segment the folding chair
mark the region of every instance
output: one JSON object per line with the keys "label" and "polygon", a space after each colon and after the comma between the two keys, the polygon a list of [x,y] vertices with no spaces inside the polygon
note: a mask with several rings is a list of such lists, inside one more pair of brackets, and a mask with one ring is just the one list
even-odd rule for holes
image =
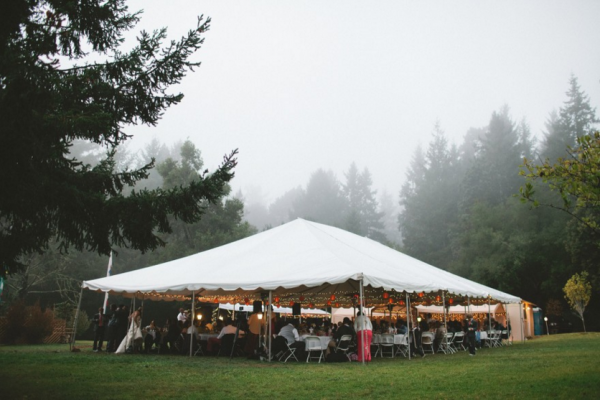
{"label": "folding chair", "polygon": [[464,345],[464,339],[465,335],[464,332],[456,332],[454,335],[453,341],[451,345],[456,352],[460,350],[466,350],[466,348]]}
{"label": "folding chair", "polygon": [[[440,344],[440,349],[443,349],[444,354],[446,354],[451,353],[451,354],[455,353],[455,350],[452,345],[454,338],[455,334],[450,332],[451,333],[446,333],[442,339],[442,341]],[[438,351],[439,353],[439,348]]]}
{"label": "folding chair", "polygon": [[342,335],[335,349],[336,353],[341,351],[342,352],[346,354],[350,348],[352,344],[352,335]]}
{"label": "folding chair", "polygon": [[311,353],[315,351],[319,353],[318,362],[320,362],[323,357],[323,353],[324,349],[322,348],[320,338],[313,336],[307,336],[305,339],[305,351],[308,353],[306,362],[308,363],[310,359],[315,357],[311,357]]}
{"label": "folding chair", "polygon": [[299,361],[297,357],[296,357],[295,353],[297,349],[295,347],[291,347],[287,341],[286,342],[287,350],[283,353],[279,359],[279,361],[287,362],[289,359],[293,357],[298,363]]}
{"label": "folding chair", "polygon": [[492,347],[501,347],[501,332],[499,331],[492,331],[490,335],[490,343]]}
{"label": "folding chair", "polygon": [[405,356],[403,357],[408,357],[408,334],[398,334],[400,335],[395,335],[394,339],[396,346],[396,354],[400,353]]}
{"label": "folding chair", "polygon": [[373,334],[372,336],[372,340],[371,347],[375,347],[376,349],[375,353],[373,357],[377,357],[377,354],[381,352],[380,342],[381,334]]}
{"label": "folding chair", "polygon": [[486,332],[487,336],[487,338],[482,339],[482,342],[485,342],[481,345],[484,346],[485,346],[489,348],[495,347],[494,343],[495,337],[495,331],[493,330],[491,330]]}
{"label": "folding chair", "polygon": [[431,354],[435,354],[433,346],[434,340],[434,334],[431,332],[425,332],[423,333],[422,334],[422,339],[421,344],[423,348],[424,351],[426,351],[426,346],[428,346],[430,350]]}
{"label": "folding chair", "polygon": [[192,340],[192,349],[196,348],[196,349],[193,355],[195,356],[201,354],[199,355],[204,355],[204,354],[200,340],[195,336],[194,336]]}
{"label": "folding chair", "polygon": [[394,341],[394,335],[392,334],[381,334],[379,339],[379,348],[382,359],[384,356],[384,350],[387,349],[391,351],[391,355],[390,358],[394,358],[394,346],[395,348]]}
{"label": "folding chair", "polygon": [[221,342],[217,356],[218,357],[222,355],[226,356],[227,357],[231,356],[232,352],[235,352],[236,350],[234,347],[235,334],[226,334],[221,338]]}

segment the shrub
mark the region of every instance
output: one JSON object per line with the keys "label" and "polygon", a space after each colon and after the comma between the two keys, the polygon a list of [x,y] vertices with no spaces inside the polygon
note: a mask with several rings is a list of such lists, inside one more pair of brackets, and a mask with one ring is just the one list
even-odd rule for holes
{"label": "shrub", "polygon": [[52,334],[54,325],[54,316],[52,311],[48,309],[42,311],[38,301],[34,306],[27,307],[27,317],[23,334],[25,342],[29,344],[38,344],[43,342],[44,338]]}
{"label": "shrub", "polygon": [[38,302],[32,306],[25,306],[24,302],[22,300],[14,302],[9,308],[6,317],[6,329],[1,339],[3,343],[10,344],[33,344],[42,343],[44,338],[51,334],[53,330],[54,318],[52,311],[47,309],[43,312]]}
{"label": "shrub", "polygon": [[21,300],[12,303],[7,312],[6,317],[6,328],[1,339],[3,344],[15,344],[20,336],[21,336],[25,326],[26,320],[26,307],[23,301]]}

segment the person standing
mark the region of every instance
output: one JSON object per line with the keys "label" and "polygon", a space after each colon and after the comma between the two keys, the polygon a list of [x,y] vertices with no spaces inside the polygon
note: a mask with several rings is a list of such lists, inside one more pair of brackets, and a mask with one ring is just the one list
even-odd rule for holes
{"label": "person standing", "polygon": [[180,327],[184,327],[183,326],[187,320],[187,315],[185,312],[184,308],[180,308],[179,311],[180,311],[177,317],[177,320],[180,325]]}
{"label": "person standing", "polygon": [[93,347],[93,352],[102,352],[102,347],[104,340],[105,329],[108,322],[108,317],[104,314],[103,307],[98,308],[98,313],[95,314],[92,321],[93,323],[94,336]]}
{"label": "person standing", "polygon": [[356,332],[358,347],[358,362],[367,361],[371,361],[371,351],[372,333],[373,327],[369,318],[360,311],[359,311],[356,318],[354,322],[354,327]]}
{"label": "person standing", "polygon": [[127,352],[135,353],[140,352],[142,345],[143,341],[143,337],[141,329],[142,311],[142,307],[139,307],[135,312],[131,314],[130,318],[130,323],[129,328],[126,334],[118,348],[115,353],[119,354]]}
{"label": "person standing", "polygon": [[248,358],[253,358],[256,354],[259,347],[259,340],[262,328],[265,326],[265,322],[262,318],[262,314],[257,312],[252,314],[248,320],[248,334],[245,348],[245,352]]}
{"label": "person standing", "polygon": [[411,320],[413,327],[412,333],[414,350],[413,353],[421,355],[421,357],[425,357],[424,350],[422,346],[422,326],[428,325],[426,324],[428,323],[422,324],[419,322],[415,323],[414,321],[418,321],[416,316]]}
{"label": "person standing", "polygon": [[476,333],[478,329],[478,322],[474,319],[472,315],[468,314],[467,317],[467,337],[470,356],[474,356],[476,353],[475,347],[476,337]]}
{"label": "person standing", "polygon": [[107,340],[108,338],[106,349],[107,352],[114,352],[117,347],[117,332],[118,308],[116,304],[111,304],[111,308],[110,319],[108,322],[106,330],[107,334]]}
{"label": "person standing", "polygon": [[117,312],[116,331],[117,333],[115,345],[117,347],[123,340],[127,334],[128,326],[128,310],[126,305],[121,304]]}

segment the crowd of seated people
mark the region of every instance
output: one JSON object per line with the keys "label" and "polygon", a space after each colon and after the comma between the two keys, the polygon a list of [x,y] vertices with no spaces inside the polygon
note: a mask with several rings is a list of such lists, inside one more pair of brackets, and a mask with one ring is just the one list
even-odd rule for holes
{"label": "crowd of seated people", "polygon": [[[156,352],[166,354],[190,354],[190,344],[196,348],[201,345],[205,350],[201,353],[215,355],[219,353],[224,335],[239,333],[236,341],[249,357],[256,357],[260,352],[264,353],[265,343],[261,341],[263,347],[259,346],[258,334],[249,329],[245,314],[239,314],[242,318],[238,321],[216,319],[213,324],[200,320],[192,321],[188,314],[181,310],[176,318],[167,319],[162,329],[153,321],[143,329],[144,341],[144,349],[145,353]],[[304,320],[301,324],[297,318],[274,318],[272,326],[273,341],[271,350],[274,357],[281,356],[289,346],[296,349],[297,355],[302,356],[304,349],[304,338],[308,336],[331,337],[325,354],[331,353],[338,347],[343,336],[348,335],[352,337],[351,343],[340,347],[354,349],[356,345],[356,333],[351,319],[347,317],[335,324],[325,320]],[[412,329],[409,329],[405,320],[399,318],[392,321],[381,319],[372,319],[373,334],[411,334],[410,341],[414,352],[419,353],[419,345],[413,336],[428,331],[435,333],[434,344],[434,352],[438,351],[446,333],[466,332],[464,324],[461,320],[448,320],[445,324],[438,319],[434,319],[430,315],[422,315],[420,323],[411,318]],[[491,319],[491,329],[507,332],[506,327],[498,321]],[[479,324],[479,330],[488,330],[489,320],[485,319]],[[259,329],[253,329],[264,334],[265,322],[257,321]],[[244,347],[245,336],[250,338],[250,344]],[[200,336],[207,333],[219,336]],[[506,333],[501,338],[506,339],[510,334]]]}

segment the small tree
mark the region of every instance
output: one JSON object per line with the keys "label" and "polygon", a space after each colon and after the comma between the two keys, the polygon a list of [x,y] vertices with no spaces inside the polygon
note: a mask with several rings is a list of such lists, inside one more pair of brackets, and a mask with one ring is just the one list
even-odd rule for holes
{"label": "small tree", "polygon": [[568,280],[563,290],[565,294],[565,297],[569,304],[582,320],[584,332],[586,332],[584,317],[584,311],[591,297],[592,289],[591,283],[587,279],[589,274],[585,271],[580,274],[576,273]]}

